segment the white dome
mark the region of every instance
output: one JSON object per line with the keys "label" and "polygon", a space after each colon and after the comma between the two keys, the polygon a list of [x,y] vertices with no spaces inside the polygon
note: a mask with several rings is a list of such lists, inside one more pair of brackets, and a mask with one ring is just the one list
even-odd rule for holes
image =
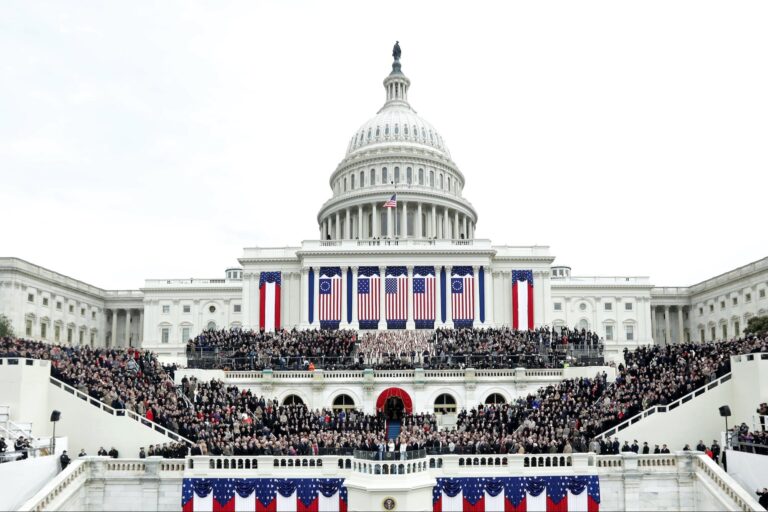
{"label": "white dome", "polygon": [[395,142],[399,145],[408,144],[419,146],[424,146],[437,151],[449,159],[450,154],[441,136],[433,126],[419,116],[410,108],[398,106],[387,106],[361,126],[355,133],[350,142],[347,153],[349,155],[360,149],[382,144],[390,144]]}

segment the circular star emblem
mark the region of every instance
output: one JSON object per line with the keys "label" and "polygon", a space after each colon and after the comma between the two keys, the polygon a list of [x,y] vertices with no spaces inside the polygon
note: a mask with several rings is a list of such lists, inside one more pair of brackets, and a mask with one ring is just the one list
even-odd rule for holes
{"label": "circular star emblem", "polygon": [[321,291],[326,292],[330,290],[331,286],[331,285],[329,281],[325,281],[321,283],[320,286]]}
{"label": "circular star emblem", "polygon": [[453,282],[452,286],[454,290],[459,291],[461,288],[461,282],[457,280]]}

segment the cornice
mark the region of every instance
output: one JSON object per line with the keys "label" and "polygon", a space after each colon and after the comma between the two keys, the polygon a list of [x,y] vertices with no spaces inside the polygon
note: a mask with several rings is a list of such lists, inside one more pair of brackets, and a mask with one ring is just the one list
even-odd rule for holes
{"label": "cornice", "polygon": [[389,249],[385,251],[379,251],[367,249],[359,250],[346,250],[319,251],[318,250],[299,250],[296,255],[301,257],[308,256],[379,256],[402,255],[419,255],[432,256],[439,255],[450,256],[461,255],[494,256],[496,251],[492,249],[455,249],[451,250],[439,249],[430,250],[426,249],[406,250],[402,249]]}
{"label": "cornice", "polygon": [[346,157],[337,166],[331,175],[329,182],[332,183],[335,178],[340,174],[348,171],[363,164],[369,165],[379,163],[391,163],[393,159],[403,159],[421,163],[426,166],[432,165],[437,167],[442,166],[457,173],[464,186],[466,178],[452,159],[447,159],[443,157],[435,157],[435,155],[424,151],[417,151],[412,148],[401,146],[392,146],[386,149],[380,148],[374,150],[370,150],[353,158]]}

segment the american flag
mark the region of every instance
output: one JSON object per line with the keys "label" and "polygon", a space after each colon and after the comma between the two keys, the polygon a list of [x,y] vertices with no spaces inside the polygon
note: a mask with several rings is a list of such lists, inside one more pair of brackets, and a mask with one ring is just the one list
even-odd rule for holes
{"label": "american flag", "polygon": [[415,266],[413,276],[413,297],[414,317],[416,328],[426,328],[430,329],[434,327],[435,315],[435,272],[434,267],[424,266]]}
{"label": "american flag", "polygon": [[259,315],[259,325],[261,330],[272,331],[280,330],[280,324],[281,312],[280,308],[281,300],[281,272],[276,271],[270,272],[261,272],[259,283],[260,302]]}
{"label": "american flag", "polygon": [[358,283],[357,290],[358,296],[357,300],[358,316],[359,325],[360,329],[377,329],[380,315],[380,276],[378,267],[360,267],[358,270]]}
{"label": "american flag", "polygon": [[397,207],[397,203],[396,194],[393,194],[390,199],[386,201],[383,205],[383,208],[395,208]]}
{"label": "american flag", "polygon": [[408,279],[406,267],[400,266],[395,266],[386,268],[385,290],[386,302],[386,317],[388,329],[397,328],[404,329],[408,313]]}
{"label": "american flag", "polygon": [[599,512],[600,489],[598,476],[594,475],[581,476],[521,477],[437,478],[437,484],[433,489],[433,512],[454,511],[479,512],[502,511],[527,512],[531,511],[572,512]]}
{"label": "american flag", "polygon": [[451,287],[451,309],[454,326],[467,327],[471,327],[474,316],[475,305],[474,302],[474,279],[472,267],[468,266],[455,266],[452,268]]}
{"label": "american flag", "polygon": [[266,478],[216,478],[212,479],[194,478],[184,478],[182,486],[182,512],[210,512],[214,511],[241,512],[304,512],[317,511],[346,512],[348,499],[347,490],[343,485],[343,478],[298,478],[288,479]]}
{"label": "american flag", "polygon": [[319,317],[322,328],[338,328],[341,319],[342,303],[342,280],[340,267],[321,267],[319,279]]}
{"label": "american flag", "polygon": [[531,270],[513,270],[512,275],[512,316],[513,320],[512,325],[514,329],[529,330],[534,328],[534,285],[533,274]]}

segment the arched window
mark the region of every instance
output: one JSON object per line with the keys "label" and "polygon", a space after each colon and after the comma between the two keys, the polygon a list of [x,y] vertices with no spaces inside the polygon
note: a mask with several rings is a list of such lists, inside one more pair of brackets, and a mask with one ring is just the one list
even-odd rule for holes
{"label": "arched window", "polygon": [[359,180],[359,185],[361,188],[364,187],[365,178],[365,174],[364,171],[360,171]]}
{"label": "arched window", "polygon": [[404,134],[407,136],[409,133],[409,129],[407,125],[404,125]]}
{"label": "arched window", "polygon": [[355,188],[355,175],[353,174],[351,174],[350,179],[351,180],[350,182],[351,190],[354,190]]}
{"label": "arched window", "polygon": [[435,184],[435,174],[433,170],[430,170],[429,175],[429,186],[434,188]]}
{"label": "arched window", "polygon": [[332,410],[346,410],[355,408],[355,404],[353,398],[346,394],[341,394],[335,398],[332,405]]}
{"label": "arched window", "polygon": [[390,132],[388,123],[386,126],[385,124],[385,135],[388,136]]}
{"label": "arched window", "polygon": [[446,187],[449,192],[451,189],[451,179],[449,175],[447,178],[447,187]]}
{"label": "arched window", "polygon": [[348,178],[344,177],[343,182],[343,191],[346,192],[347,190],[347,179]]}
{"label": "arched window", "polygon": [[439,177],[439,188],[442,189],[444,188],[444,183],[443,174],[440,174]]}
{"label": "arched window", "polygon": [[283,401],[283,405],[300,405],[304,403],[302,399],[298,395],[293,394],[287,395]]}
{"label": "arched window", "polygon": [[373,129],[369,128],[367,136],[368,140],[370,140],[372,135],[372,130]]}
{"label": "arched window", "polygon": [[420,185],[424,185],[424,169],[422,168],[420,168],[418,172],[418,184]]}
{"label": "arched window", "polygon": [[376,170],[371,168],[370,173],[369,185],[373,186],[376,182]]}
{"label": "arched window", "polygon": [[457,408],[456,400],[451,394],[443,393],[437,397],[434,403],[434,412],[439,413],[452,413],[456,412]]}
{"label": "arched window", "polygon": [[504,396],[499,393],[491,393],[485,400],[485,404],[492,405],[498,405],[505,404],[506,400]]}
{"label": "arched window", "polygon": [[399,134],[399,126],[400,125],[396,124],[394,126],[394,134],[397,135]]}
{"label": "arched window", "polygon": [[394,170],[394,177],[395,183],[400,183],[400,171],[399,167],[395,167]]}
{"label": "arched window", "polygon": [[207,330],[216,330],[217,328],[216,324],[214,321],[210,321],[207,325]]}
{"label": "arched window", "polygon": [[411,167],[407,167],[406,174],[406,180],[407,184],[411,185],[413,180],[412,173],[412,169]]}
{"label": "arched window", "polygon": [[381,183],[383,184],[387,184],[389,180],[388,177],[388,171],[386,167],[385,166],[382,170]]}
{"label": "arched window", "polygon": [[377,138],[380,136],[380,127],[378,127],[376,128],[376,132],[375,134]]}

